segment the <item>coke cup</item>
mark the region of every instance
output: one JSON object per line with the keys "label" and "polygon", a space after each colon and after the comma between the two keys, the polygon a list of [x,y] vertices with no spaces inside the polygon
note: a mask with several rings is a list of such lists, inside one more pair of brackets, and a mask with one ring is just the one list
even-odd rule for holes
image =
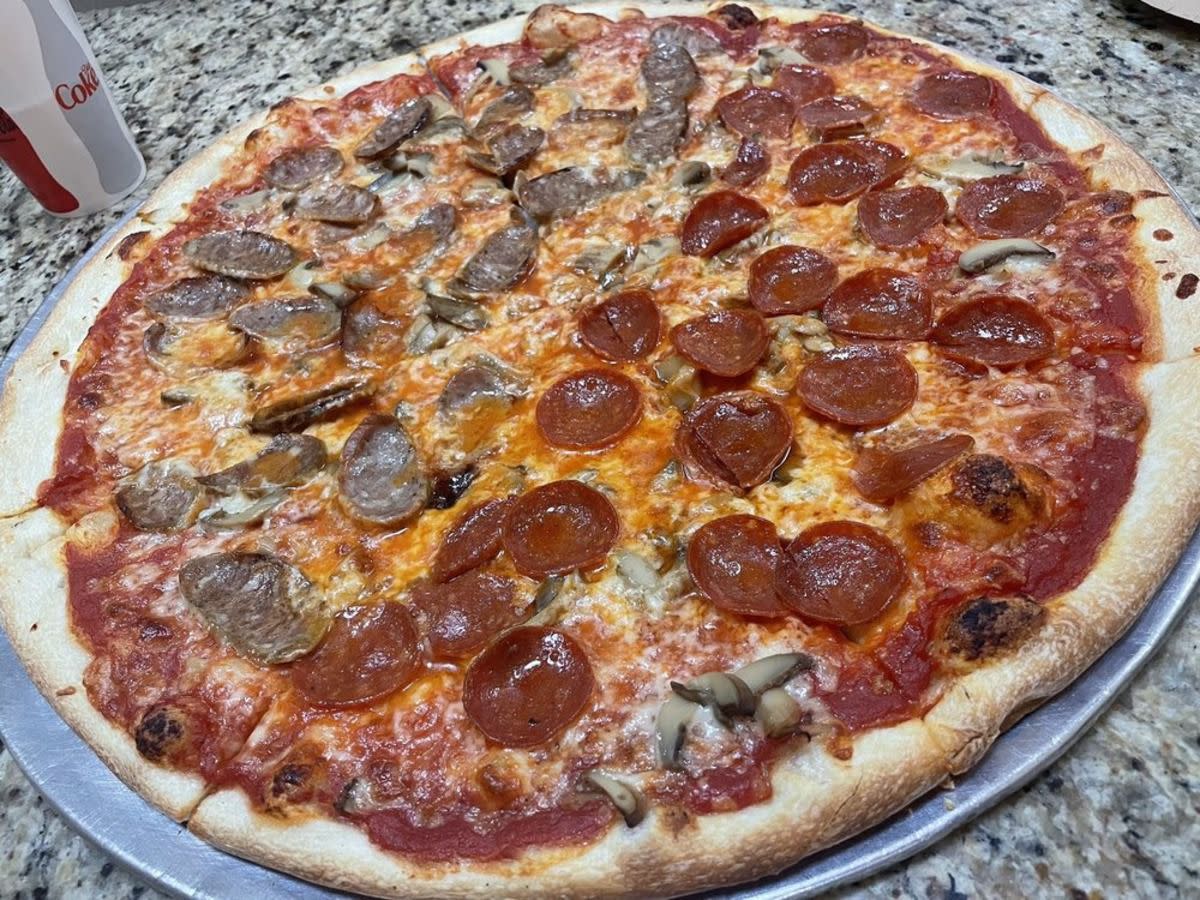
{"label": "coke cup", "polygon": [[67,0],[0,0],[0,157],[49,213],[59,216],[81,216],[109,207],[132,192],[145,179],[146,167],[123,118],[113,102],[88,43]]}

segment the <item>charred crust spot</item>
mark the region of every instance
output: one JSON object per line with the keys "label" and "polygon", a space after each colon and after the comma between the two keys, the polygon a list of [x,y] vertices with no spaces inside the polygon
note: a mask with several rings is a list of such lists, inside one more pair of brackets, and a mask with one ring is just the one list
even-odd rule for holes
{"label": "charred crust spot", "polygon": [[692,825],[694,817],[689,811],[681,807],[672,805],[666,805],[659,808],[659,815],[660,819],[673,836],[677,836]]}
{"label": "charred crust spot", "polygon": [[955,615],[946,628],[945,639],[949,648],[955,655],[970,660],[989,659],[1021,643],[1041,625],[1046,615],[1043,607],[1028,597],[1018,595],[1010,598],[998,599],[979,597],[970,601]]}
{"label": "charred crust spot", "polygon": [[1200,277],[1193,273],[1186,273],[1181,278],[1175,294],[1178,299],[1187,299],[1195,294],[1200,283]]}
{"label": "charred crust spot", "polygon": [[951,476],[952,496],[977,508],[990,518],[998,522],[1007,523],[1012,519],[1015,505],[1028,500],[1028,491],[1013,467],[1001,457],[988,454],[974,454],[963,460],[954,470]]}
{"label": "charred crust spot", "polygon": [[313,772],[313,768],[311,764],[286,763],[277,770],[272,779],[270,790],[272,797],[277,799],[292,800],[297,799],[309,782]]}
{"label": "charred crust spot", "polygon": [[143,717],[135,731],[135,743],[140,755],[153,762],[160,762],[174,754],[183,744],[187,735],[187,723],[181,711],[171,706],[157,706],[150,709]]}
{"label": "charred crust spot", "polygon": [[1169,229],[1163,228],[1158,228],[1153,232],[1153,236],[1156,240],[1164,242],[1173,239],[1174,235]]}
{"label": "charred crust spot", "polygon": [[148,231],[143,230],[129,234],[121,240],[116,249],[117,256],[122,260],[127,260],[138,245],[149,235]]}

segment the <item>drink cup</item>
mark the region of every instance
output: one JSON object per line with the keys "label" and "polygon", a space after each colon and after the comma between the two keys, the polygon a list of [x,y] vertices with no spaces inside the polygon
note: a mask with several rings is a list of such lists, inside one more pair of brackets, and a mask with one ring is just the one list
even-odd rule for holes
{"label": "drink cup", "polygon": [[145,164],[123,118],[114,103],[90,47],[67,0],[0,0],[0,157],[49,213],[58,216],[81,216],[109,207],[131,193],[145,179]]}

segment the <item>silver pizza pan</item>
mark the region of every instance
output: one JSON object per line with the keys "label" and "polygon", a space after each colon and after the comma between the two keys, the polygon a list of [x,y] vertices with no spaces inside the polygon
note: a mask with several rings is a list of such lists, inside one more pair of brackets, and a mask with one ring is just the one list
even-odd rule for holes
{"label": "silver pizza pan", "polygon": [[[779,900],[808,897],[865,878],[932,845],[1026,784],[1067,750],[1091,726],[1163,643],[1200,583],[1200,535],[1195,534],[1174,569],[1130,630],[1076,682],[1002,735],[979,765],[947,790],[935,791],[879,826],[771,878],[705,896],[726,900]],[[0,736],[21,769],[54,809],[82,836],[143,881],[168,895],[193,900],[219,900],[239,896],[309,900],[346,896],[230,856],[208,845],[152,807],[119,780],[55,712],[30,681],[4,633],[0,631]],[[0,387],[20,353],[29,345],[75,275],[134,213],[134,209],[104,235],[51,291],[0,364]]]}

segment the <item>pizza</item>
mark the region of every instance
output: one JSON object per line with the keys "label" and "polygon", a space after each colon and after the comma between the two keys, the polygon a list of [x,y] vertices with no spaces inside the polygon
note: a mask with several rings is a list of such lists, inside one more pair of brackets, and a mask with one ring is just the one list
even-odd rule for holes
{"label": "pizza", "polygon": [[784,8],[552,6],[365,68],[272,107],[179,169],[80,273],[12,375],[0,407],[2,621],[37,686],[121,779],[205,840],[245,858],[339,888],[386,896],[642,896],[678,894],[763,877],[874,824],[976,762],[1006,725],[1071,681],[1123,632],[1161,581],[1200,516],[1196,275],[1200,232],[1155,172],[1112,133],[1038,87],[935,46],[841,16]]}

